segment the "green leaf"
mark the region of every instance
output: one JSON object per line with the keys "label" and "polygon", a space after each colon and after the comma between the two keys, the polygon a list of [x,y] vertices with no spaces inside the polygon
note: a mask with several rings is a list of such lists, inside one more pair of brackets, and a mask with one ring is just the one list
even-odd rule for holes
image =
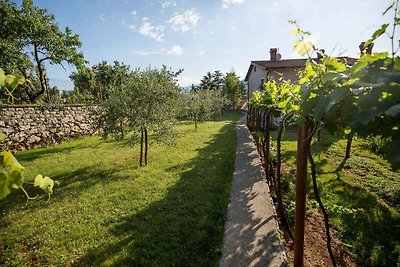
{"label": "green leaf", "polygon": [[18,86],[19,82],[18,78],[13,75],[7,75],[5,79],[5,87],[7,87],[7,88],[12,90],[16,88]]}
{"label": "green leaf", "polygon": [[40,187],[41,189],[50,194],[53,192],[54,181],[50,178],[48,177],[44,177],[44,179],[42,175],[37,175],[34,181],[34,186]]}
{"label": "green leaf", "polygon": [[300,40],[297,40],[294,47],[293,48],[294,51],[298,53],[302,56],[306,55],[306,54],[314,48],[313,43],[309,41],[304,42]]}
{"label": "green leaf", "polygon": [[365,41],[364,47],[367,47],[369,45],[373,42],[384,33],[385,33],[387,28],[390,25],[388,24],[383,24],[379,29],[375,31],[370,39],[366,42]]}
{"label": "green leaf", "polygon": [[382,16],[386,14],[390,9],[394,7],[395,3],[394,1],[390,6],[386,8],[386,9],[382,14]]}
{"label": "green leaf", "polygon": [[10,183],[9,179],[7,179],[7,175],[3,173],[0,173],[0,199],[2,199],[6,197],[11,191],[11,189],[9,185]]}
{"label": "green leaf", "polygon": [[10,179],[12,188],[16,189],[20,187],[22,185],[23,181],[23,176],[21,172],[17,171],[13,171],[8,175],[8,179]]}
{"label": "green leaf", "polygon": [[391,141],[390,141],[384,146],[382,150],[385,152],[385,156],[384,156],[390,163],[392,167],[395,171],[399,169],[400,169],[400,152],[399,154],[400,148],[400,141],[398,140],[393,140]]}
{"label": "green leaf", "polygon": [[336,70],[338,72],[342,72],[346,70],[346,66],[345,64],[340,62],[338,59],[331,57],[324,57],[322,61],[325,65],[330,67],[330,69]]}
{"label": "green leaf", "polygon": [[3,167],[12,171],[17,171],[21,172],[25,169],[24,168],[10,152],[6,151],[1,151],[0,154],[1,157],[3,157]]}
{"label": "green leaf", "polygon": [[5,80],[6,76],[3,69],[1,67],[0,70],[0,89],[5,86]]}
{"label": "green leaf", "polygon": [[14,171],[7,175],[4,173],[0,173],[0,199],[5,198],[7,195],[11,193],[12,188],[16,189],[20,187],[21,186],[23,182],[23,178],[22,173],[17,171]]}
{"label": "green leaf", "polygon": [[283,107],[284,109],[291,100],[293,98],[290,96],[288,97],[284,100],[285,101],[279,102],[277,107],[282,109]]}

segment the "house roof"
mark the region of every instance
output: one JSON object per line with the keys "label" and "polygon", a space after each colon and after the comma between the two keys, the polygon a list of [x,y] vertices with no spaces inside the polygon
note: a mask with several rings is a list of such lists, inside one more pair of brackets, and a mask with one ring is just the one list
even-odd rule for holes
{"label": "house roof", "polygon": [[[304,67],[307,60],[308,59],[285,59],[283,60],[272,61],[270,60],[259,60],[251,61],[248,71],[245,78],[245,81],[247,81],[249,77],[251,70],[254,65],[257,65],[263,67],[263,68],[268,70],[272,69],[291,68],[297,69],[298,68]],[[354,64],[357,60],[356,58],[346,57],[338,57],[339,60],[345,63],[350,65]],[[319,61],[319,59],[315,59],[313,60]]]}

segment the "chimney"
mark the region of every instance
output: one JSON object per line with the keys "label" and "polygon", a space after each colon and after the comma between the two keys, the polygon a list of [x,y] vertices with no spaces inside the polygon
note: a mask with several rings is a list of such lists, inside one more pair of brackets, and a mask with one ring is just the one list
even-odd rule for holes
{"label": "chimney", "polygon": [[369,44],[366,48],[365,46],[365,42],[361,42],[361,44],[359,46],[361,54],[361,56],[365,54],[370,54],[372,53],[372,49],[374,45],[374,43]]}
{"label": "chimney", "polygon": [[276,48],[271,48],[270,51],[270,61],[277,61],[277,53],[278,49]]}
{"label": "chimney", "polygon": [[325,50],[323,49],[319,49],[317,52],[317,58],[319,59],[323,58],[324,54],[325,54]]}

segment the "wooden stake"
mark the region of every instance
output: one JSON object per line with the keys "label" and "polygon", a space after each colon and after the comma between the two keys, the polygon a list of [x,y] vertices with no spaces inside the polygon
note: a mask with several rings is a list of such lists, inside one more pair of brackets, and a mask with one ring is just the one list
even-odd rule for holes
{"label": "wooden stake", "polygon": [[294,267],[303,267],[304,245],[305,212],[306,194],[307,163],[307,159],[306,140],[308,133],[309,124],[307,120],[304,126],[298,126],[297,153],[297,157],[296,162],[297,166],[296,177],[296,197],[295,220],[294,261]]}

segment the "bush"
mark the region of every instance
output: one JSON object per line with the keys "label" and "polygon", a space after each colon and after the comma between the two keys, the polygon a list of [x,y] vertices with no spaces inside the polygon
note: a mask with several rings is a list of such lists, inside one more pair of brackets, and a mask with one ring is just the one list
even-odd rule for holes
{"label": "bush", "polygon": [[385,154],[383,149],[386,144],[391,140],[390,138],[386,138],[379,135],[373,136],[375,135],[370,135],[366,137],[365,137],[362,143],[362,146],[366,149],[378,155],[382,155]]}

